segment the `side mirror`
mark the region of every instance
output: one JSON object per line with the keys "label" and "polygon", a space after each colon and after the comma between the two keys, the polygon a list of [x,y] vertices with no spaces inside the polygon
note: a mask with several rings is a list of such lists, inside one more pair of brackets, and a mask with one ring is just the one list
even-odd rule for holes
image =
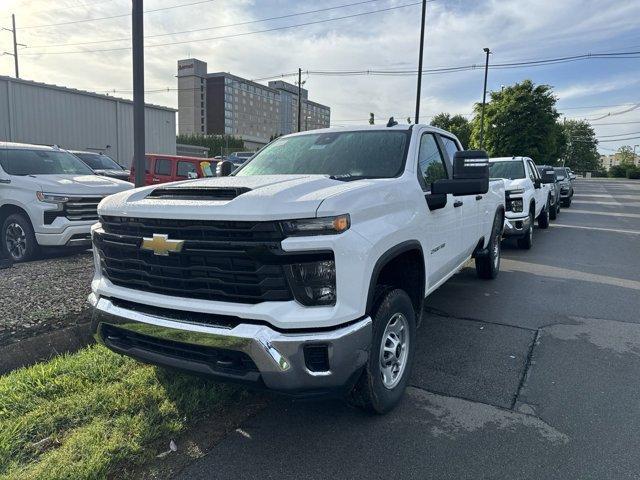
{"label": "side mirror", "polygon": [[555,175],[553,171],[549,170],[542,172],[542,183],[545,184],[554,184],[555,182]]}
{"label": "side mirror", "polygon": [[235,168],[234,167],[233,163],[227,160],[223,160],[219,162],[218,162],[216,166],[216,176],[218,177],[222,177],[229,176],[233,170]]}
{"label": "side mirror", "polygon": [[454,154],[453,163],[453,176],[454,180],[463,179],[489,179],[489,158],[487,152],[482,150],[468,150],[466,151],[459,151]]}
{"label": "side mirror", "polygon": [[534,188],[538,189],[541,188],[542,183],[543,183],[541,179],[535,178],[533,182],[534,184]]}
{"label": "side mirror", "polygon": [[489,189],[489,178],[480,179],[453,179],[455,180],[445,179],[437,180],[431,184],[431,194],[453,194],[454,196],[471,195],[486,194]]}

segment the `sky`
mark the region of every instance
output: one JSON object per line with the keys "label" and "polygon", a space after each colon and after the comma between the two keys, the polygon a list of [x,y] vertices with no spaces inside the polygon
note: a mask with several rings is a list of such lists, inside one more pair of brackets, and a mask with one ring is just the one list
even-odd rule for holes
{"label": "sky", "polygon": [[[194,57],[207,62],[209,72],[226,71],[252,80],[289,74],[302,67],[310,99],[331,106],[331,125],[365,124],[373,111],[379,123],[393,116],[402,122],[415,113],[416,75],[392,76],[369,75],[327,76],[312,73],[323,70],[417,70],[421,6],[418,0],[328,0],[321,2],[309,0],[145,0],[145,101],[177,108],[176,85],[177,60]],[[440,112],[471,114],[474,103],[482,100],[484,47],[491,48],[490,62],[497,64],[597,53],[640,52],[640,1],[584,0],[430,0],[427,5],[424,69],[477,64],[476,70],[422,76],[421,122]],[[0,7],[0,28],[11,28],[11,14],[15,13],[19,46],[20,76],[25,79],[131,98],[132,80],[130,0],[2,0]],[[592,120],[602,154],[611,153],[622,145],[640,145],[640,55],[630,58],[599,58],[549,65],[489,70],[488,91],[526,79],[553,87],[562,117]],[[0,55],[0,75],[14,76],[13,57]],[[0,51],[12,52],[11,32],[0,30]],[[283,79],[293,83],[296,78],[286,75]]]}

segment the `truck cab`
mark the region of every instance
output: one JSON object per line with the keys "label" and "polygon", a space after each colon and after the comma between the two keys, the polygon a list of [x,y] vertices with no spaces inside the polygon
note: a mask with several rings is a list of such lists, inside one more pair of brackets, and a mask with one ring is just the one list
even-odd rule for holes
{"label": "truck cab", "polygon": [[539,228],[548,229],[549,221],[551,185],[555,180],[551,174],[545,175],[539,172],[533,160],[528,157],[515,156],[491,158],[489,162],[490,178],[502,178],[505,183],[505,201],[506,207],[504,231],[504,236],[516,239],[519,247],[525,249],[532,249],[533,241],[534,222],[537,218]]}
{"label": "truck cab", "polygon": [[498,274],[504,214],[504,181],[489,179],[487,153],[463,150],[455,135],[427,125],[398,125],[324,129],[283,136],[270,143],[230,176],[198,179],[140,188],[105,200],[99,206],[100,222],[92,228],[96,269],[89,301],[93,310],[92,327],[98,341],[115,351],[148,362],[212,376],[223,381],[240,381],[295,395],[339,394],[368,411],[383,413],[396,406],[409,380],[424,299],[472,260],[481,279],[492,279]]}

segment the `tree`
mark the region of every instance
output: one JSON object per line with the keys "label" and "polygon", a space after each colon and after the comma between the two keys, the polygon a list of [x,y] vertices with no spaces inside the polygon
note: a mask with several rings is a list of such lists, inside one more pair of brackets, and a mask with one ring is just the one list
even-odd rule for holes
{"label": "tree", "polygon": [[619,165],[625,167],[631,167],[635,166],[633,149],[630,145],[620,146],[616,154],[619,160]]}
{"label": "tree", "polygon": [[597,147],[598,142],[595,135],[595,131],[588,122],[581,120],[567,120],[562,124],[567,143],[566,151],[563,157],[564,165],[577,172],[596,171],[600,170],[600,162]]}
{"label": "tree", "polygon": [[[556,99],[549,85],[535,85],[530,79],[495,92],[490,92],[490,100],[485,106],[484,137],[484,148],[492,156],[529,156],[538,164],[554,164],[564,153],[566,143],[562,127],[557,121],[559,115],[555,107]],[[474,106],[475,117],[472,123],[471,143],[479,147],[481,103]]]}
{"label": "tree", "polygon": [[462,144],[463,148],[469,148],[471,133],[471,124],[465,117],[459,114],[452,116],[448,113],[442,112],[432,118],[431,125],[453,133],[459,139]]}
{"label": "tree", "polygon": [[230,149],[244,150],[244,142],[242,139],[229,135],[177,135],[176,141],[178,144],[195,145],[209,148],[209,156],[213,157],[222,153],[227,154]]}

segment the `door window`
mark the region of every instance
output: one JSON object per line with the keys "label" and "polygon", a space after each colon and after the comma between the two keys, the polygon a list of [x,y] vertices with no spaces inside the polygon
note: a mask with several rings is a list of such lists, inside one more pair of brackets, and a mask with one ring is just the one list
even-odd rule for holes
{"label": "door window", "polygon": [[[179,161],[177,164],[177,177],[190,178],[196,178],[192,176],[195,174],[197,178],[197,171],[195,163],[183,161]],[[191,172],[191,176],[189,175]]]}
{"label": "door window", "polygon": [[448,178],[446,167],[440,150],[433,134],[426,133],[421,136],[418,158],[418,173],[424,191],[430,191],[431,187],[431,183],[437,180]]}
{"label": "door window", "polygon": [[541,177],[539,173],[535,167],[532,161],[529,160],[528,162],[532,181],[533,181],[536,179],[540,179]]}
{"label": "door window", "polygon": [[171,176],[172,163],[169,159],[156,159],[155,166],[155,174],[160,175]]}
{"label": "door window", "polygon": [[448,137],[442,136],[441,137],[445,149],[450,159],[453,163],[453,159],[456,152],[460,150],[457,143],[452,139]]}

